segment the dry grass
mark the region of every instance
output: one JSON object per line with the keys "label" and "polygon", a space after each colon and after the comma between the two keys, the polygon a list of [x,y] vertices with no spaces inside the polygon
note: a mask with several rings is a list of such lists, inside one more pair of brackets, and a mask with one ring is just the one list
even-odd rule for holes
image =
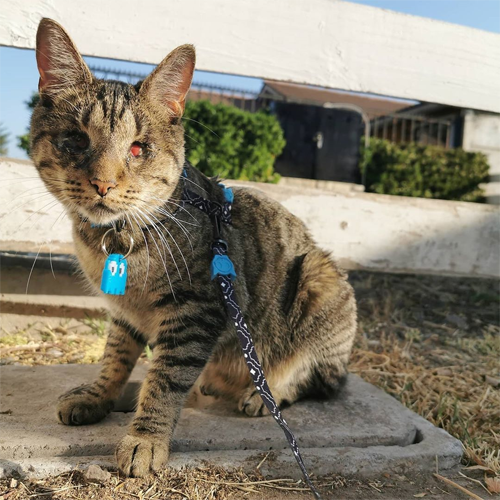
{"label": "dry grass", "polygon": [[2,364],[43,365],[74,363],[97,363],[102,355],[106,340],[107,322],[99,319],[75,320],[59,320],[55,322],[52,318],[48,320],[35,320],[24,324],[21,328],[11,329],[2,328],[0,335],[0,358]]}
{"label": "dry grass", "polygon": [[351,275],[358,297],[360,325],[360,332],[351,362],[351,371],[358,373],[366,380],[380,387],[395,397],[406,406],[462,441],[469,461],[483,467],[493,474],[500,476],[500,356],[499,295],[498,282],[486,280],[386,275],[358,272]]}
{"label": "dry grass", "polygon": [[[267,480],[258,474],[247,474],[239,470],[228,471],[219,467],[208,466],[195,469],[167,470],[145,479],[122,478],[116,473],[102,483],[88,480],[83,472],[77,470],[52,478],[36,481],[17,481],[11,486],[11,480],[0,480],[0,499],[5,500],[51,499],[106,500],[124,499],[197,500],[223,500],[247,497],[250,493],[257,494],[259,498],[271,498],[274,493],[303,493],[305,499],[309,490],[302,482],[289,479],[281,479]],[[332,491],[344,488],[362,486],[360,482],[334,476],[323,478],[315,483],[325,495]]]}

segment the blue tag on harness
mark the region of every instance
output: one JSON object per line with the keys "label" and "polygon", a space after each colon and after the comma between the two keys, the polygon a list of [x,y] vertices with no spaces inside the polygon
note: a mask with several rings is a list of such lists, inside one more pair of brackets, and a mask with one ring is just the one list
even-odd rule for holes
{"label": "blue tag on harness", "polygon": [[101,285],[101,289],[105,294],[116,295],[124,295],[125,293],[127,277],[127,268],[128,266],[126,258],[120,254],[110,254],[106,260],[105,263],[102,274]]}
{"label": "blue tag on harness", "polygon": [[232,189],[233,188],[226,188],[223,184],[223,191],[226,202],[231,203],[233,203],[234,199],[234,195]]}
{"label": "blue tag on harness", "polygon": [[215,255],[212,260],[211,265],[211,280],[215,279],[218,275],[229,276],[233,280],[237,277],[233,263],[227,255]]}

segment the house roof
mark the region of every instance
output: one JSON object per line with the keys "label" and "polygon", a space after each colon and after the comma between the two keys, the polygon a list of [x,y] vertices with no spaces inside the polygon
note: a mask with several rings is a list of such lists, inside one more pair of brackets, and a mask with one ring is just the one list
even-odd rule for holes
{"label": "house roof", "polygon": [[297,103],[323,106],[327,103],[343,103],[355,105],[363,109],[370,119],[380,116],[394,113],[414,105],[416,101],[409,101],[367,95],[303,85],[265,80],[260,96],[262,98],[266,98],[280,100]]}
{"label": "house roof", "polygon": [[191,88],[188,93],[188,99],[193,101],[204,100],[208,100],[213,103],[217,103],[232,104],[234,100],[245,101],[249,101],[255,98],[250,95],[246,95],[240,92],[235,92],[228,94],[221,92],[217,89],[213,90],[201,88]]}

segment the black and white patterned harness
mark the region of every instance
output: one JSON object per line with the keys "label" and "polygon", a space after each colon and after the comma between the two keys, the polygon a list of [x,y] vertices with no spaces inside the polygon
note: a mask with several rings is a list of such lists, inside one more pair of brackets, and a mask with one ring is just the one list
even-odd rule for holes
{"label": "black and white patterned harness", "polygon": [[[245,361],[254,384],[265,405],[282,429],[286,437],[307,483],[316,499],[320,500],[320,496],[312,483],[302,459],[297,442],[291,430],[282,415],[268,385],[249,330],[237,301],[233,281],[236,277],[234,266],[228,255],[228,243],[222,239],[222,224],[232,225],[231,212],[233,197],[232,189],[220,184],[226,202],[222,204],[208,200],[193,192],[185,187],[183,193],[183,202],[191,205],[206,213],[210,217],[213,228],[213,238],[211,246],[214,255],[211,266],[212,279],[216,279],[220,286],[225,305],[229,316],[233,323],[241,345]],[[182,177],[187,178],[187,173],[185,169]]]}

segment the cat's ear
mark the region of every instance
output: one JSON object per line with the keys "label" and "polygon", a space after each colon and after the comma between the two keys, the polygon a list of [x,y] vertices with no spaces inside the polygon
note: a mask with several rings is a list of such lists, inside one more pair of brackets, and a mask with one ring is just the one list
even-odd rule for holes
{"label": "cat's ear", "polygon": [[155,101],[167,106],[171,115],[181,117],[184,111],[186,98],[192,81],[196,59],[194,46],[186,44],[176,48],[166,57],[144,81],[141,86],[140,93]]}
{"label": "cat's ear", "polygon": [[93,77],[88,67],[79,53],[74,43],[64,29],[56,22],[47,18],[43,18],[39,25],[36,38],[36,56],[37,64],[40,76],[39,83],[39,91],[53,94],[69,85],[74,85],[78,83],[91,82]]}

